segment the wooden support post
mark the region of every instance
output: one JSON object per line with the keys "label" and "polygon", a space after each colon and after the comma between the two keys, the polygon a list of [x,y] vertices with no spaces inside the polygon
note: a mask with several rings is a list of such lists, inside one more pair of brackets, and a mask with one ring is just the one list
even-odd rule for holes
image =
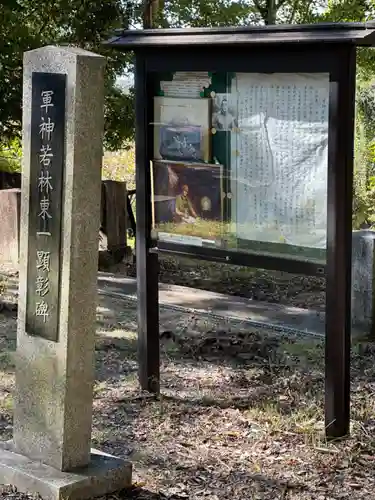
{"label": "wooden support post", "polygon": [[159,326],[158,287],[158,255],[150,253],[151,219],[152,215],[151,202],[151,183],[149,153],[152,149],[152,139],[148,137],[152,119],[149,115],[152,109],[149,102],[149,96],[147,90],[147,77],[145,69],[145,62],[141,54],[136,57],[136,86],[137,90],[136,99],[136,191],[137,195],[136,210],[136,253],[138,312],[138,350],[139,378],[142,389],[152,392],[159,392],[160,366]]}
{"label": "wooden support post", "polygon": [[351,265],[352,233],[352,195],[353,173],[353,139],[355,96],[355,73],[356,51],[354,47],[344,45],[340,50],[340,64],[337,70],[331,74],[329,118],[328,190],[327,254],[326,315],[326,346],[325,361],[326,365],[325,414],[326,434],[328,438],[343,437],[349,433],[350,415],[350,360],[351,328]]}

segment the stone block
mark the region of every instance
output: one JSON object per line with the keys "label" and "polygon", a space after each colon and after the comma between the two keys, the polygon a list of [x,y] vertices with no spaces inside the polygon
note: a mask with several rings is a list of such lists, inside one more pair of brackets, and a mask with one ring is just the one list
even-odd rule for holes
{"label": "stone block", "polygon": [[126,204],[126,184],[127,183],[109,180],[104,180],[102,183],[102,210],[101,223],[103,230],[107,237],[108,251],[125,250],[127,245],[127,238],[126,215],[127,211]]}
{"label": "stone block", "polygon": [[374,327],[374,294],[375,290],[374,285],[375,246],[375,232],[370,230],[361,230],[359,231],[353,231],[352,244],[352,325],[367,333],[372,332]]}
{"label": "stone block", "polygon": [[[105,494],[131,486],[131,464],[91,449],[92,406],[94,377],[97,287],[98,231],[100,223],[101,170],[104,111],[104,57],[77,48],[49,46],[28,52],[24,56],[23,89],[23,174],[21,196],[19,278],[19,288],[13,440],[0,446],[0,483],[11,483],[20,490],[39,494],[46,500],[81,500]],[[38,306],[42,303],[47,307],[41,315]]]}
{"label": "stone block", "polygon": [[[88,464],[90,453],[94,372],[94,344],[97,297],[97,244],[100,210],[104,85],[104,57],[83,50],[69,47],[45,47],[24,53],[23,101],[23,175],[21,209],[18,321],[16,361],[16,383],[14,413],[14,443],[16,452],[62,471],[68,471]],[[66,102],[62,125],[65,129],[63,203],[61,207],[62,228],[61,233],[59,294],[52,306],[58,311],[58,342],[50,341],[26,329],[27,300],[33,284],[28,282],[30,244],[35,238],[35,230],[29,222],[31,172],[32,109],[34,109],[32,78],[35,73],[46,74],[60,73],[67,76],[64,103],[54,102],[55,109]],[[38,263],[34,255],[34,266]]]}
{"label": "stone block", "polygon": [[96,450],[91,450],[90,462],[88,466],[69,472],[62,472],[36,461],[31,460],[24,456],[13,452],[11,443],[3,443],[0,447],[0,476],[5,484],[13,484],[21,493],[29,493],[38,494],[45,500],[85,500],[131,487],[131,464],[127,462]]}
{"label": "stone block", "polygon": [[21,189],[6,189],[4,190],[0,190],[0,264],[10,264],[16,268],[18,267],[19,251],[19,227],[20,211]]}
{"label": "stone block", "polygon": [[[131,464],[91,449],[92,406],[93,398],[97,293],[98,230],[100,222],[101,169],[104,113],[104,57],[74,47],[45,47],[25,53],[24,58],[23,87],[23,172],[21,198],[19,272],[19,288],[13,440],[0,446],[0,483],[11,483],[20,490],[39,494],[46,500],[82,500],[110,493],[131,486]],[[43,303],[46,307],[41,315],[37,306]]]}

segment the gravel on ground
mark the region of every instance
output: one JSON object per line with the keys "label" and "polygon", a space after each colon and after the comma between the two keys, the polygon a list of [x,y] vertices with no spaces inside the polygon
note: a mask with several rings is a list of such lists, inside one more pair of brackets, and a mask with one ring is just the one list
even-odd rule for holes
{"label": "gravel on ground", "polygon": [[[324,437],[323,403],[324,399],[324,343],[320,340],[277,335],[273,331],[259,330],[238,323],[161,308],[161,394],[157,397],[140,391],[137,380],[137,327],[135,302],[101,296],[97,314],[96,359],[96,376],[93,411],[92,445],[117,456],[130,459],[134,465],[134,486],[132,490],[107,496],[107,500],[130,498],[141,500],[172,500],[191,499],[218,500],[277,499],[298,500],[369,499],[373,497],[375,458],[374,345],[366,340],[353,342],[351,380],[352,408],[351,436],[340,441],[327,442]],[[13,354],[16,342],[16,318],[14,310],[0,313],[0,434],[3,439],[11,439],[14,378]],[[5,498],[29,500],[34,497],[15,492],[11,487],[5,485],[0,493]]]}

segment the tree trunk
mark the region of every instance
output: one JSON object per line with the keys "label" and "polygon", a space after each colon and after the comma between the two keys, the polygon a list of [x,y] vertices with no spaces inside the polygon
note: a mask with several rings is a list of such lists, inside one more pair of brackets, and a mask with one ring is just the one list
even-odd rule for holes
{"label": "tree trunk", "polygon": [[155,28],[155,21],[158,11],[160,7],[160,0],[145,0],[144,4],[143,27],[145,29]]}
{"label": "tree trunk", "polygon": [[267,0],[266,7],[266,16],[265,21],[264,19],[266,25],[271,25],[276,24],[277,13],[277,9],[276,0]]}

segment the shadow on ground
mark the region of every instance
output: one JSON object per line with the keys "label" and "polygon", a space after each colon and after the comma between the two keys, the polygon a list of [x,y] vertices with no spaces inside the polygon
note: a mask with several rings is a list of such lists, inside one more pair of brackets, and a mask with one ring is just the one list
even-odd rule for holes
{"label": "shadow on ground", "polygon": [[[280,336],[239,323],[161,309],[161,395],[157,397],[140,391],[137,380],[136,303],[106,298],[101,298],[98,316],[96,355],[96,376],[93,423],[93,446],[118,456],[131,459],[134,465],[134,480],[139,485],[130,492],[107,498],[132,498],[154,500],[206,499],[210,500],[279,499],[295,500],[328,498],[335,499],[344,498],[369,499],[372,493],[375,458],[375,405],[373,395],[375,388],[374,346],[366,341],[353,343],[352,362],[352,422],[351,437],[339,443],[327,443],[323,437],[324,343],[319,340]],[[1,365],[0,396],[1,414],[0,431],[3,438],[10,437],[12,409],[10,392],[13,386],[13,363]],[[0,315],[0,356],[10,356],[15,347],[16,317]]]}
{"label": "shadow on ground", "polygon": [[[159,273],[159,281],[163,283],[180,285],[185,286],[267,302],[286,304],[298,307],[324,310],[325,294],[325,277],[302,276],[284,272],[250,268],[221,263],[178,257],[169,255],[159,257],[160,268]],[[128,265],[126,271],[127,275],[135,277],[135,266]]]}

